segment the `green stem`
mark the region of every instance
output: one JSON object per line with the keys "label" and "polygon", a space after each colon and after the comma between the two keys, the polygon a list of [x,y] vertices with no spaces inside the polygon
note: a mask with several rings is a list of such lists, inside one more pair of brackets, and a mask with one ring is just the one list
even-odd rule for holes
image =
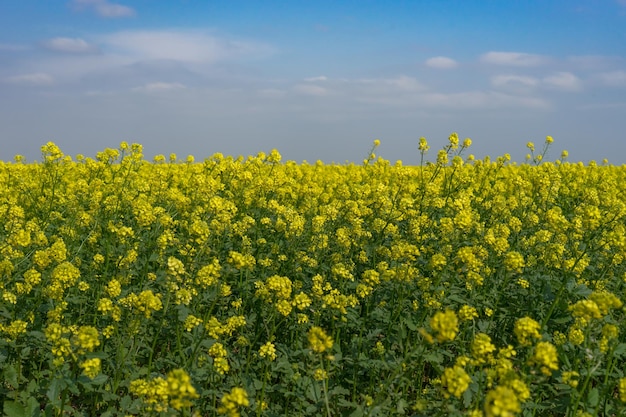
{"label": "green stem", "polygon": [[[322,388],[324,396],[324,400],[326,408],[327,416],[331,417],[332,415],[329,404],[328,389],[327,390],[328,373],[326,378],[322,381]],[[321,353],[320,356],[320,365],[322,370],[324,371],[324,359]]]}
{"label": "green stem", "polygon": [[[598,368],[601,364],[602,362],[601,360],[593,367],[593,369],[589,368],[584,382],[582,387],[577,397],[573,407],[570,410],[570,412],[574,413],[576,412],[578,408],[578,404],[579,404],[582,397],[585,392],[590,380],[592,375]],[[573,416],[575,414],[569,414]]]}

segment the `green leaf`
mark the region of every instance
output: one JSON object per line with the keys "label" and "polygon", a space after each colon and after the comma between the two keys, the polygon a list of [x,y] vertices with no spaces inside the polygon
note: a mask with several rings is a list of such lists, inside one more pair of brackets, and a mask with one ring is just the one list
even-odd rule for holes
{"label": "green leaf", "polygon": [[400,399],[397,404],[397,412],[402,415],[405,414],[405,409],[407,408],[408,404],[406,400],[402,399]]}
{"label": "green leaf", "polygon": [[68,386],[63,379],[54,379],[51,383],[48,389],[46,394],[48,398],[52,404],[60,404],[60,400],[61,392]]}
{"label": "green leaf", "polygon": [[14,365],[9,365],[4,369],[3,376],[5,380],[12,388],[16,389],[19,387],[18,378],[18,373]]}
{"label": "green leaf", "polygon": [[424,360],[430,363],[434,363],[439,364],[443,362],[443,355],[439,352],[432,352],[425,355],[424,356]]}
{"label": "green leaf", "polygon": [[364,412],[362,407],[359,405],[357,405],[356,409],[348,416],[351,417],[360,417],[364,416]]}
{"label": "green leaf", "polygon": [[618,344],[614,351],[614,355],[619,356],[621,356],[625,354],[626,352],[626,343],[621,343],[619,344]]}
{"label": "green leaf", "polygon": [[26,408],[20,404],[14,401],[5,401],[3,408],[4,415],[10,417],[30,417],[26,413]]}
{"label": "green leaf", "polygon": [[597,388],[592,388],[589,393],[588,396],[588,405],[593,408],[597,407],[599,403],[599,392]]}
{"label": "green leaf", "polygon": [[29,397],[27,401],[26,412],[29,417],[36,417],[40,415],[40,405],[39,401],[35,398],[33,397]]}
{"label": "green leaf", "polygon": [[105,383],[108,379],[108,376],[103,374],[100,374],[91,380],[91,384],[94,385],[101,385]]}
{"label": "green leaf", "polygon": [[471,389],[466,389],[464,393],[463,394],[463,403],[464,407],[468,408],[471,404],[473,396],[472,391]]}
{"label": "green leaf", "polygon": [[407,317],[405,321],[405,323],[410,331],[417,331],[418,327],[417,326],[410,317]]}

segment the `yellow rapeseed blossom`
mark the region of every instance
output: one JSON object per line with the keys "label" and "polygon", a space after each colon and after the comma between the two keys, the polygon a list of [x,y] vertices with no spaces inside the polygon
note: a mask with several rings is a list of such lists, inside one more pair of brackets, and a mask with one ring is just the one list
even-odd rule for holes
{"label": "yellow rapeseed blossom", "polygon": [[430,320],[430,325],[435,334],[436,340],[441,343],[451,341],[455,338],[459,329],[458,324],[458,319],[454,311],[450,310],[436,313]]}
{"label": "yellow rapeseed blossom", "polygon": [[491,342],[491,338],[487,334],[483,333],[478,333],[474,338],[471,345],[471,351],[473,359],[476,364],[483,364],[488,362],[496,348]]}
{"label": "yellow rapeseed blossom", "polygon": [[540,324],[536,321],[529,317],[524,317],[517,320],[514,327],[514,332],[517,338],[519,343],[523,346],[527,346],[532,344],[532,339],[540,339],[541,335],[539,332],[540,328]]}
{"label": "yellow rapeseed blossom", "polygon": [[167,380],[169,402],[171,407],[177,410],[181,410],[183,408],[188,407],[192,404],[192,400],[199,397],[194,387],[191,383],[191,378],[184,369],[176,369],[171,371],[167,375]]}
{"label": "yellow rapeseed blossom", "polygon": [[314,370],[313,375],[313,379],[317,381],[322,381],[328,379],[328,374],[326,370],[319,368],[318,368]]}
{"label": "yellow rapeseed blossom", "polygon": [[88,378],[92,379],[96,377],[100,373],[101,365],[101,360],[98,358],[90,358],[92,359],[87,359],[80,364],[80,368],[83,369],[83,374],[87,376]]}
{"label": "yellow rapeseed blossom", "polygon": [[321,353],[333,347],[333,341],[331,337],[327,335],[325,331],[321,327],[313,326],[309,331],[307,336],[309,343],[310,347],[313,351],[317,353]]}
{"label": "yellow rapeseed blossom", "polygon": [[621,378],[619,381],[619,383],[618,388],[620,401],[626,403],[626,378]]}
{"label": "yellow rapeseed blossom", "polygon": [[600,309],[595,301],[587,299],[583,300],[580,300],[568,308],[572,311],[572,316],[576,318],[581,318],[589,322],[592,319],[598,319],[602,317]]}
{"label": "yellow rapeseed blossom", "polygon": [[551,375],[553,371],[558,370],[558,360],[557,351],[554,345],[548,342],[539,342],[535,347],[534,353],[531,359],[532,363],[539,365],[542,373],[547,376]]}
{"label": "yellow rapeseed blossom", "polygon": [[268,360],[273,361],[277,358],[275,345],[271,342],[266,343],[260,347],[259,352],[259,356],[265,358],[270,359]]}
{"label": "yellow rapeseed blossom", "polygon": [[221,404],[218,408],[218,413],[227,415],[229,417],[239,417],[240,415],[239,409],[242,407],[249,407],[249,402],[247,392],[242,388],[234,387],[231,391],[223,396],[221,400]]}
{"label": "yellow rapeseed blossom", "polygon": [[500,385],[489,391],[488,391],[485,399],[484,410],[486,417],[513,417],[521,411],[520,403],[514,390],[508,387]]}
{"label": "yellow rapeseed blossom", "polygon": [[562,381],[565,385],[566,384],[570,385],[572,388],[576,388],[578,386],[580,374],[576,371],[566,371],[561,374]]}
{"label": "yellow rapeseed blossom", "polygon": [[476,308],[473,307],[468,305],[464,305],[459,309],[458,313],[458,317],[462,320],[467,321],[473,320],[473,319],[478,317],[478,313],[476,309]]}
{"label": "yellow rapeseed blossom", "polygon": [[442,386],[444,389],[444,396],[447,398],[452,395],[459,399],[468,388],[471,381],[471,378],[461,366],[456,365],[451,368],[445,368],[441,380]]}
{"label": "yellow rapeseed blossom", "polygon": [[76,347],[79,353],[84,352],[91,352],[100,345],[99,336],[99,332],[95,327],[89,326],[81,326],[74,334],[72,340]]}
{"label": "yellow rapeseed blossom", "polygon": [[5,333],[6,335],[5,339],[8,341],[13,341],[17,339],[20,335],[25,334],[27,329],[28,323],[24,321],[20,320],[13,320],[8,326],[4,326],[0,324],[0,333]]}

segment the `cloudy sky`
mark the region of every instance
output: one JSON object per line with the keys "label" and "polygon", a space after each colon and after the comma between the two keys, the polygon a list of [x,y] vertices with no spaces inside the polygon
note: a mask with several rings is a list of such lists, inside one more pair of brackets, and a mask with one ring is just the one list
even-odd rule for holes
{"label": "cloudy sky", "polygon": [[445,144],[451,131],[473,139],[472,152],[478,157],[508,153],[522,162],[528,140],[540,145],[548,134],[556,139],[549,158],[556,159],[565,148],[573,161],[608,158],[611,163],[626,164],[626,0],[424,0],[420,1],[336,0],[252,0],[3,0],[0,4],[0,159],[8,160],[18,153],[35,161],[44,142],[55,141],[66,154],[92,155],[106,147],[117,147],[120,141],[142,143],[147,157],[174,152],[183,157],[190,153],[200,160],[217,152],[232,155],[248,155],[277,148],[285,159],[330,162],[361,161],[375,138],[381,139],[380,155],[390,160],[402,159],[406,164],[419,162],[418,138],[425,135],[434,151]]}

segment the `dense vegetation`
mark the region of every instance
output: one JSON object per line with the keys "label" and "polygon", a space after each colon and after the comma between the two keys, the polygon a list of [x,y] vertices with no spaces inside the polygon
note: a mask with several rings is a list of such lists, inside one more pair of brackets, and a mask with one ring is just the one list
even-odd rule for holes
{"label": "dense vegetation", "polygon": [[237,159],[216,154],[201,162],[160,156],[147,163],[140,145],[123,143],[92,158],[65,156],[53,143],[44,146],[42,163],[0,163],[0,362],[4,414],[11,416],[241,415],[246,416],[514,416],[626,416],[626,317],[626,167],[542,160],[552,139],[548,137],[543,150],[521,165],[510,164],[506,155],[493,161],[462,156],[471,143],[452,135],[433,163],[425,162],[428,143],[420,139],[421,166],[393,165],[374,154],[378,141],[362,165],[282,162],[278,152]]}

